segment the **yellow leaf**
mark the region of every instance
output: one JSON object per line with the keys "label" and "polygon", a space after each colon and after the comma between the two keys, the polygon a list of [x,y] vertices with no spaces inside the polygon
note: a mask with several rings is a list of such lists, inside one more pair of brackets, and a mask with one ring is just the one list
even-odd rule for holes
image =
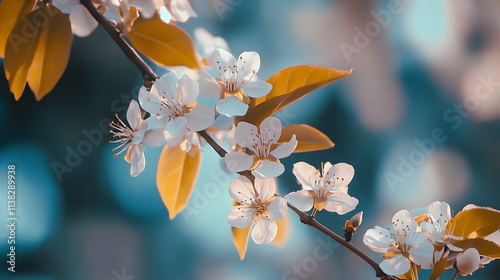
{"label": "yellow leaf", "polygon": [[[250,234],[251,226],[244,228],[238,228],[232,227],[233,241],[236,247],[239,254],[241,260],[243,260],[245,256],[246,251]],[[272,242],[275,246],[281,247],[283,246],[288,236],[288,229],[289,225],[287,216],[285,215],[282,219],[276,222],[278,229],[277,234],[275,238]],[[237,201],[234,201],[233,205],[238,205]]]}
{"label": "yellow leaf", "polygon": [[500,211],[487,207],[480,207],[474,206],[474,208],[470,208],[459,212],[447,225],[448,230],[455,236],[465,238],[481,238],[489,235],[499,230],[500,230]]}
{"label": "yellow leaf", "polygon": [[135,48],[152,60],[161,65],[166,66],[186,66],[193,69],[201,69],[198,56],[195,50],[194,44],[190,37],[180,28],[172,24],[167,24],[163,22],[157,16],[149,20],[138,21],[134,24],[134,28],[127,34]]}
{"label": "yellow leaf", "polygon": [[432,271],[432,273],[429,278],[430,280],[434,280],[439,278],[443,273],[446,267],[446,266],[448,259],[446,258],[442,258],[435,266]]}
{"label": "yellow leaf", "polygon": [[321,150],[332,148],[334,144],[328,137],[320,131],[308,125],[304,124],[292,124],[294,125],[283,126],[282,133],[279,142],[289,141],[293,134],[295,134],[297,138],[298,143],[296,148],[294,152],[305,152]]}
{"label": "yellow leaf", "polygon": [[28,82],[38,101],[54,88],[66,68],[69,57],[73,37],[69,18],[53,6],[44,6],[33,11],[22,18],[14,27],[8,38],[8,42],[6,46],[4,64],[6,75],[9,81],[10,89],[17,101],[22,96],[26,82]]}
{"label": "yellow leaf", "polygon": [[323,66],[298,65],[283,69],[272,76],[267,80],[273,87],[270,93],[263,97],[252,100],[246,116],[244,120],[254,124],[258,124],[264,119],[275,114],[287,106],[311,92],[338,79],[348,76],[352,71],[345,71]]}
{"label": "yellow leaf", "polygon": [[238,228],[232,227],[233,239],[233,241],[236,247],[239,254],[241,260],[243,260],[244,259],[248,243],[248,241],[250,233],[251,226],[249,226],[245,228]]}
{"label": "yellow leaf", "polygon": [[19,19],[33,10],[36,0],[3,0],[0,4],[0,57],[4,57],[5,53],[5,49],[8,37],[12,30],[15,25]]}
{"label": "yellow leaf", "polygon": [[275,246],[281,247],[284,245],[286,240],[288,236],[288,226],[289,228],[288,218],[286,214],[281,220],[275,222],[277,223],[278,229],[277,234],[275,238],[272,242]]}
{"label": "yellow leaf", "polygon": [[477,249],[480,255],[492,258],[500,258],[500,246],[497,244],[491,241],[485,240],[481,238],[476,238],[472,239],[468,239],[455,241],[452,241],[452,245],[456,246],[465,250],[469,248],[473,248]]}
{"label": "yellow leaf", "polygon": [[40,100],[53,89],[63,74],[67,66],[70,54],[73,39],[73,35],[70,22],[67,16],[58,11],[51,19],[48,25],[44,27],[34,58],[28,73],[27,81],[37,100]]}
{"label": "yellow leaf", "polygon": [[157,173],[157,186],[162,199],[169,212],[169,218],[172,219],[185,208],[194,188],[201,164],[201,150],[196,146],[192,146],[191,150],[188,154],[182,150],[180,146],[172,147],[165,145],[160,156]]}
{"label": "yellow leaf", "polygon": [[34,57],[41,33],[41,29],[33,25],[34,19],[44,13],[42,10],[38,9],[26,15],[22,19],[17,22],[9,36],[5,51],[4,67],[7,79],[9,80],[10,91],[14,94],[15,99],[18,100],[22,96],[26,83],[28,72]]}

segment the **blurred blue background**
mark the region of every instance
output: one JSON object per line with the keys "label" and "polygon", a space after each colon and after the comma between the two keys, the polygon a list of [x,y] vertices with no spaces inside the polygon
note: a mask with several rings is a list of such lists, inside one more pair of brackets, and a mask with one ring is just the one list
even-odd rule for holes
{"label": "blurred blue background", "polygon": [[[469,203],[500,209],[500,120],[500,3],[496,1],[373,1],[281,0],[277,1],[193,0],[192,5],[199,16],[180,26],[190,34],[199,26],[226,39],[234,55],[250,49],[261,55],[260,79],[266,79],[280,69],[297,64],[319,64],[346,70],[354,68],[350,76],[318,90],[278,115],[284,124],[306,123],[320,129],[337,144],[331,150],[293,155],[283,161],[287,170],[279,179],[279,191],[284,194],[299,188],[291,172],[292,163],[302,160],[319,167],[321,162],[347,162],[355,167],[356,173],[348,192],[361,201],[356,210],[343,216],[320,212],[317,219],[339,234],[346,220],[359,211],[364,211],[363,222],[352,242],[380,262],[383,256],[368,250],[362,243],[363,232],[376,225],[389,226],[392,215],[399,210],[424,207],[436,200],[447,201],[456,213]],[[128,163],[112,156],[107,125],[115,113],[124,115],[131,98],[136,98],[143,77],[102,29],[98,28],[91,36],[74,40],[68,68],[53,92],[38,102],[28,88],[19,102],[13,100],[2,66],[0,76],[0,163],[6,174],[8,164],[16,164],[17,179],[18,249],[16,278],[2,270],[0,279],[128,279],[123,275],[131,275],[138,279],[199,279],[203,280],[290,279],[375,279],[372,269],[346,249],[328,244],[324,236],[300,223],[294,213],[287,215],[290,227],[288,240],[282,248],[271,245],[256,245],[251,241],[244,261],[240,262],[226,218],[232,202],[226,188],[232,178],[221,170],[218,156],[207,147],[197,185],[186,210],[171,221],[157,191],[155,182],[156,166],[161,148],[147,148],[146,153],[146,170],[136,178],[130,177]],[[499,279],[500,262],[496,260],[467,279]],[[1,226],[0,260],[5,264],[7,227]],[[0,218],[6,222],[6,190],[0,197]],[[314,257],[317,250],[329,254],[320,260]],[[451,279],[450,270],[441,278]]]}

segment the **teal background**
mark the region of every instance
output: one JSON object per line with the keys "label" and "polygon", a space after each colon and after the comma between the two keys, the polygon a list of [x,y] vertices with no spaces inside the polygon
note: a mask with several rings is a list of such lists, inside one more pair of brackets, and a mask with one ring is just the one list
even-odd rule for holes
{"label": "teal background", "polygon": [[[322,130],[337,145],[331,150],[296,154],[282,160],[287,170],[279,179],[279,189],[282,195],[299,188],[291,171],[293,163],[303,160],[319,168],[321,162],[348,162],[357,170],[348,192],[361,201],[356,210],[343,216],[321,211],[317,219],[339,234],[345,221],[359,211],[364,211],[363,222],[352,242],[380,262],[383,255],[370,251],[362,242],[362,234],[376,225],[389,226],[393,214],[399,210],[424,207],[436,200],[448,202],[456,213],[469,203],[499,209],[500,155],[500,88],[494,87],[481,98],[474,95],[483,77],[500,82],[500,23],[498,19],[500,4],[495,1],[371,1],[281,0],[277,1],[197,0],[191,2],[199,16],[180,26],[191,35],[195,27],[203,27],[213,34],[224,37],[235,55],[248,50],[257,51],[261,57],[260,79],[264,80],[280,69],[297,64],[319,64],[353,71],[350,76],[316,91],[278,115],[284,124],[305,123]],[[222,171],[217,155],[206,146],[199,180],[186,210],[171,221],[157,191],[155,181],[157,161],[161,148],[147,148],[146,153],[146,170],[136,178],[129,177],[129,166],[121,157],[114,158],[106,126],[116,113],[124,115],[131,98],[136,98],[143,78],[101,27],[86,38],[75,37],[68,68],[54,90],[38,103],[28,88],[17,103],[9,91],[2,66],[0,76],[0,163],[6,178],[8,164],[15,164],[17,175],[17,272],[13,275],[1,270],[0,279],[116,279],[123,272],[138,279],[232,279],[375,279],[372,269],[346,249],[325,245],[325,237],[312,228],[302,225],[294,213],[289,212],[290,233],[284,248],[250,242],[245,260],[240,261],[232,242],[227,217],[232,202],[226,190],[231,177]],[[496,260],[467,279],[498,279],[500,263]],[[0,259],[5,265],[7,229],[0,226]],[[5,187],[0,202],[0,218],[6,222],[6,191]],[[72,169],[58,177],[52,166],[58,162]],[[68,154],[79,149],[89,155],[67,161]],[[312,264],[316,251],[328,256]],[[398,13],[390,12],[391,3],[399,4]],[[444,135],[430,142],[436,129]],[[390,15],[378,23],[375,15]],[[441,279],[450,279],[453,271],[447,271]],[[462,105],[466,107],[464,114],[454,110]],[[427,143],[428,154],[417,143]],[[294,268],[301,267],[302,274],[293,274]],[[352,54],[345,57],[347,43]],[[367,29],[372,36],[362,38]],[[154,67],[160,74],[166,70]]]}

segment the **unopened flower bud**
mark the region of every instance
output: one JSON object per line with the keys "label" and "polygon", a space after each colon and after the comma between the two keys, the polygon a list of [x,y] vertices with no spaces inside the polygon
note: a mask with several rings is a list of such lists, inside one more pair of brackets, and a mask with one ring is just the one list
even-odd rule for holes
{"label": "unopened flower bud", "polygon": [[363,212],[361,211],[355,215],[350,219],[346,221],[345,226],[343,229],[343,230],[345,234],[346,241],[349,242],[352,238],[353,234],[355,233],[357,228],[362,222],[362,216]]}
{"label": "unopened flower bud", "polygon": [[461,254],[457,256],[456,260],[456,264],[457,268],[463,276],[464,275],[471,274],[479,268],[480,262],[480,256],[476,248],[470,248]]}

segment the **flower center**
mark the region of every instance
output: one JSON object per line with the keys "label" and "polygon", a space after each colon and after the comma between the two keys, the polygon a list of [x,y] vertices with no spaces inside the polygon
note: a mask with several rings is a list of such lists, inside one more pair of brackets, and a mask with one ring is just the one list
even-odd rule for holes
{"label": "flower center", "polygon": [[407,252],[408,250],[407,245],[408,233],[406,229],[398,229],[395,233],[393,232],[390,233],[390,236],[393,241],[389,245],[393,248],[402,252]]}
{"label": "flower center", "polygon": [[109,132],[113,134],[113,138],[118,137],[118,139],[108,141],[111,143],[120,143],[120,145],[112,149],[112,151],[114,151],[123,147],[119,152],[114,154],[114,157],[116,157],[124,151],[125,151],[134,138],[134,131],[125,124],[118,116],[118,114],[115,114],[115,116],[118,120],[119,121],[115,123],[113,120],[110,124],[111,128],[116,130],[117,131],[111,130]]}
{"label": "flower center", "polygon": [[251,206],[254,210],[254,214],[255,216],[264,215],[264,216],[269,214],[269,212],[267,208],[270,203],[267,203],[270,201],[262,202],[260,198],[258,198],[254,201],[253,201]]}
{"label": "flower center", "polygon": [[167,114],[168,114],[170,118],[178,117],[179,116],[183,116],[185,112],[184,112],[182,104],[175,100],[173,96],[169,96],[167,99],[165,96],[162,96],[163,100],[162,101],[161,106],[167,109]]}
{"label": "flower center", "polygon": [[254,152],[258,158],[263,159],[264,159],[268,158],[270,154],[271,146],[274,142],[270,137],[262,137],[262,135],[261,134],[257,134],[253,139],[253,143],[252,147]]}
{"label": "flower center", "polygon": [[[222,82],[223,85],[227,92],[234,93],[240,90],[241,85],[238,80],[239,72],[239,71],[236,65],[230,66],[223,66],[219,65],[218,69]],[[218,60],[217,63],[219,63]]]}
{"label": "flower center", "polygon": [[[317,170],[313,179],[315,181],[311,181],[310,184],[314,191],[314,195],[319,199],[325,198],[328,195],[332,193],[330,192],[334,189],[335,185],[335,181],[333,181],[327,177],[324,176],[329,175],[331,174],[328,170],[326,173],[322,162],[322,166],[321,170]],[[335,175],[334,173],[333,178],[335,178],[336,174]],[[344,177],[340,179],[344,180]]]}

